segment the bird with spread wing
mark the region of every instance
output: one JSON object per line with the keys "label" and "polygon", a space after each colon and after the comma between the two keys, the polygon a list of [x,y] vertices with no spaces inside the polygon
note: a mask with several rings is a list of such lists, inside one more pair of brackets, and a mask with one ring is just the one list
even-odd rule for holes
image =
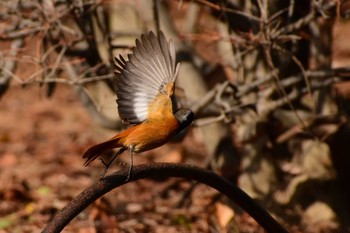
{"label": "bird with spread wing", "polygon": [[161,31],[158,38],[152,31],[148,34],[142,35],[141,40],[137,39],[136,44],[131,53],[126,61],[120,54],[119,58],[115,57],[116,77],[116,93],[117,97],[118,111],[123,123],[132,124],[133,126],[118,134],[112,138],[106,141],[93,146],[86,151],[83,156],[86,160],[84,164],[86,166],[99,157],[102,153],[117,148],[121,148],[113,157],[108,164],[104,163],[106,167],[105,172],[118,155],[128,149],[130,153],[130,162],[129,177],[133,164],[133,154],[153,149],[165,144],[169,139],[191,124],[194,118],[193,112],[189,109],[181,108],[174,113],[172,99],[174,93],[175,81],[179,71],[179,63],[176,65],[176,57],[174,44],[170,39],[169,43]]}

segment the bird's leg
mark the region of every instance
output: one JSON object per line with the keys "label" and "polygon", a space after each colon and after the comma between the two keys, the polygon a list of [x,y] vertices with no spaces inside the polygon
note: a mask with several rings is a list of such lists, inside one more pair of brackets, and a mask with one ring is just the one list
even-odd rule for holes
{"label": "bird's leg", "polygon": [[132,146],[129,147],[130,158],[130,162],[128,174],[126,180],[127,181],[129,180],[132,172],[133,166],[133,157],[134,147]]}
{"label": "bird's leg", "polygon": [[119,155],[125,151],[125,148],[122,148],[114,154],[111,160],[107,163],[102,159],[101,160],[105,167],[105,169],[103,173],[101,174],[101,178],[105,178],[104,177],[108,170],[111,165]]}

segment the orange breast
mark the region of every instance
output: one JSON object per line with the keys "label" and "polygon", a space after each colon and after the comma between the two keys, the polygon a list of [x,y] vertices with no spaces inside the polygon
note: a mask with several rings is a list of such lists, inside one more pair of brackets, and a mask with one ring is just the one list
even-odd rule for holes
{"label": "orange breast", "polygon": [[175,117],[167,118],[160,121],[152,120],[144,122],[138,125],[133,127],[134,128],[126,137],[121,140],[122,146],[129,147],[133,145],[135,152],[140,152],[145,151],[156,148],[166,143],[170,138],[176,134],[179,126],[179,124]]}
{"label": "orange breast", "polygon": [[147,115],[148,120],[154,120],[166,118],[173,118],[172,104],[171,97],[173,92],[174,84],[173,82],[165,85],[162,90],[154,99],[150,104],[149,102],[148,111],[148,117]]}
{"label": "orange breast", "polygon": [[179,127],[179,123],[173,114],[171,96],[173,92],[174,86],[173,82],[165,85],[162,90],[149,105],[148,110],[147,120],[125,131],[120,134],[120,142],[124,147],[128,147],[133,146],[135,152],[140,152],[156,148],[164,144],[173,136],[177,133]]}

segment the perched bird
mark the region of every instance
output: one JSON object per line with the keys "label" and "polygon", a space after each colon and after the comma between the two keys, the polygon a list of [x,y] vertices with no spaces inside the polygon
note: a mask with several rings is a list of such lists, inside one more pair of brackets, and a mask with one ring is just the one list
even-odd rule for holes
{"label": "perched bird", "polygon": [[120,54],[119,58],[115,57],[116,77],[116,93],[117,97],[118,111],[123,123],[133,124],[133,126],[118,134],[109,140],[93,146],[86,151],[83,156],[86,160],[84,164],[86,166],[99,157],[102,153],[117,148],[121,148],[113,157],[108,164],[104,163],[106,167],[105,174],[108,168],[118,155],[128,149],[130,153],[130,162],[129,177],[133,164],[133,154],[139,152],[150,150],[158,147],[164,144],[172,137],[188,126],[194,120],[194,115],[191,110],[182,108],[173,113],[173,105],[172,100],[175,84],[175,80],[178,74],[179,68],[179,63],[176,65],[175,48],[173,43],[170,39],[169,43],[161,31],[158,38],[152,31],[148,34],[142,35],[140,40],[136,39],[136,47],[132,48],[132,53],[128,55],[127,62]]}

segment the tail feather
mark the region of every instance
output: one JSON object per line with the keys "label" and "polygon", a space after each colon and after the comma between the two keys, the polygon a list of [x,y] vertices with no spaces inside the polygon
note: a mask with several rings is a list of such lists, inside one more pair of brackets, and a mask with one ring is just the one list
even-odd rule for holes
{"label": "tail feather", "polygon": [[98,144],[91,147],[84,153],[83,158],[87,159],[86,160],[84,163],[84,166],[87,166],[97,158],[104,152],[111,150],[115,148],[121,147],[121,145],[119,143],[119,138],[113,138],[109,140]]}

